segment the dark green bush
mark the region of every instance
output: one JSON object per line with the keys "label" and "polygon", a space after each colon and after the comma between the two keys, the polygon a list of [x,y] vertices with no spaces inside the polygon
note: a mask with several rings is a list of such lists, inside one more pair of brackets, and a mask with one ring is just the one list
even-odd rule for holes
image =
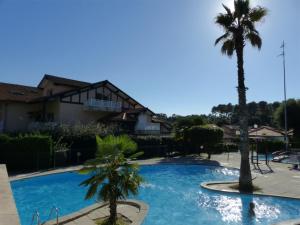
{"label": "dark green bush", "polygon": [[37,134],[29,134],[21,136],[12,137],[5,135],[0,135],[0,163],[7,164],[8,170],[12,171],[21,170],[32,170],[45,169],[51,167],[53,162],[52,157],[52,140],[50,136],[41,135]]}
{"label": "dark green bush", "polygon": [[[62,140],[70,146],[70,150],[68,154],[68,163],[71,164],[80,163],[93,158],[95,157],[96,149],[96,143],[95,136],[93,135],[70,136],[72,135],[68,136],[64,136]],[[80,153],[80,157],[78,159],[77,154]]]}
{"label": "dark green bush", "polygon": [[[215,125],[207,124],[208,125],[193,126],[189,128],[184,130],[183,134],[183,138],[186,143],[195,151],[201,151],[207,152],[209,155],[214,152],[216,148],[216,144],[221,143],[223,138],[223,130]],[[202,150],[200,148],[200,146],[204,146]]]}
{"label": "dark green bush", "polygon": [[143,151],[145,153],[140,157],[142,158],[161,157],[166,156],[167,152],[168,152],[167,145],[166,143],[163,143],[163,139],[161,137],[157,136],[132,136],[131,138],[137,143],[139,151]]}
{"label": "dark green bush", "polygon": [[285,143],[281,141],[263,140],[258,140],[257,143],[254,139],[253,141],[251,141],[253,147],[256,151],[256,143],[257,145],[257,149],[259,153],[271,152],[283,150],[285,147]]}

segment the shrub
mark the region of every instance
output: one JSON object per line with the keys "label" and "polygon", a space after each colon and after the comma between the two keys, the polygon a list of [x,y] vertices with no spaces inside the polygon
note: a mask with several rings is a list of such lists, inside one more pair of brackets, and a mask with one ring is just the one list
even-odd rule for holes
{"label": "shrub", "polygon": [[[262,140],[257,142],[257,148],[259,153],[272,152],[282,150],[285,148],[285,143],[281,141],[280,141]],[[254,141],[252,142],[255,148],[256,142]]]}
{"label": "shrub", "polygon": [[52,140],[50,136],[41,135],[37,134],[29,134],[20,136],[12,137],[6,135],[0,135],[0,163],[7,164],[8,170],[24,170],[43,169],[51,167],[53,162],[52,157]]}
{"label": "shrub", "polygon": [[184,130],[183,137],[184,141],[190,145],[194,150],[195,151],[200,150],[200,146],[204,146],[204,151],[208,153],[210,158],[210,155],[215,147],[215,145],[221,142],[223,138],[223,130],[215,125],[209,124],[206,125],[194,126]]}
{"label": "shrub", "polygon": [[164,145],[162,145],[162,138],[157,136],[133,136],[132,139],[137,143],[138,147],[139,150],[144,152],[144,155],[143,153],[142,158],[161,157],[166,155],[166,146]]}
{"label": "shrub", "polygon": [[[40,132],[44,134],[51,135],[54,141],[56,142],[59,140],[67,145],[70,149],[70,151],[58,154],[56,156],[60,162],[58,165],[74,164],[83,162],[87,160],[95,157],[96,147],[95,136],[98,135],[102,137],[106,136],[110,134],[117,132],[117,127],[114,125],[108,125],[101,123],[94,123],[84,124],[78,123],[74,125],[65,124],[47,123],[36,123],[31,125],[31,130]],[[78,159],[78,152],[81,155]]]}

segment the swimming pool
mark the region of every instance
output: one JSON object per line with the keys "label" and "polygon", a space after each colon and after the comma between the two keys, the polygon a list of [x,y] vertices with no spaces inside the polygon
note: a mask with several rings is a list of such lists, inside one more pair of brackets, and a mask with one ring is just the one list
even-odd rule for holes
{"label": "swimming pool", "polygon": [[[220,225],[222,224],[233,225],[245,224],[243,225],[270,224],[283,220],[296,218],[300,216],[300,201],[291,199],[267,197],[261,197],[248,195],[228,194],[220,193],[204,189],[199,186],[200,182],[219,180],[231,180],[236,179],[238,175],[238,171],[220,167],[197,165],[155,165],[151,166],[141,166],[141,173],[147,181],[141,186],[139,195],[134,197],[149,204],[150,208],[143,225],[195,225],[209,224]],[[22,225],[30,225],[32,214],[36,208],[40,211],[42,219],[46,220],[52,206],[55,205],[60,208],[60,215],[65,215],[71,213],[89,205],[93,204],[94,200],[84,201],[85,188],[78,186],[81,181],[87,177],[69,172],[58,174],[38,177],[11,182],[12,188],[21,220]],[[249,202],[254,202],[256,206],[256,218],[251,218],[248,213]]]}

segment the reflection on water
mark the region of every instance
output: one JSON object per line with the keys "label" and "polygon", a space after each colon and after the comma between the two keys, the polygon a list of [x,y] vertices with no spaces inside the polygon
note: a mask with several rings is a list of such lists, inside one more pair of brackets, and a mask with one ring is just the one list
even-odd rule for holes
{"label": "reflection on water", "polygon": [[260,220],[271,219],[276,219],[280,214],[280,209],[275,205],[270,205],[264,202],[258,198],[253,199],[253,197],[249,195],[249,196],[244,195],[244,198],[239,198],[228,196],[220,195],[216,195],[210,196],[200,190],[198,193],[198,206],[202,208],[206,208],[211,210],[215,210],[221,215],[222,221],[227,222],[233,222],[237,223],[239,222],[243,222],[243,224],[251,224],[251,220],[249,212],[249,208],[250,202],[253,202],[255,205],[254,213],[255,211],[255,218],[251,218],[257,222],[260,222]]}

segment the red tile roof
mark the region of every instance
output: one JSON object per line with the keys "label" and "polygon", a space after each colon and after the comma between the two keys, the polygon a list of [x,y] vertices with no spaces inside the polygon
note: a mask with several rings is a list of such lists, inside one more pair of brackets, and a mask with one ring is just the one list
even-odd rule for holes
{"label": "red tile roof", "polygon": [[26,86],[14,84],[4,83],[0,82],[0,101],[8,101],[25,102],[29,102],[36,98],[41,97],[42,95],[42,90],[38,88],[29,86]]}

